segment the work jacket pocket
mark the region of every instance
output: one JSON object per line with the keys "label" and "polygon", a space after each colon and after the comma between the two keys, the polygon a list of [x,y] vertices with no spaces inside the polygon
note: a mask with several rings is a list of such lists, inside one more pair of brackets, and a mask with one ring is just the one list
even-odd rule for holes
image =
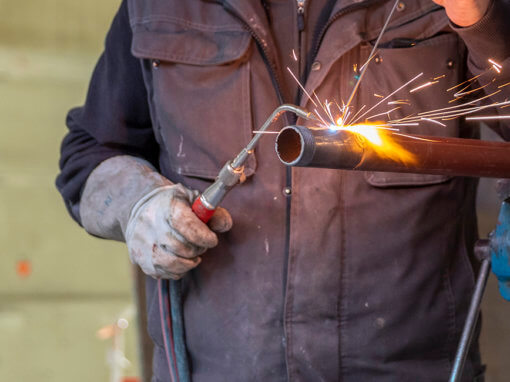
{"label": "work jacket pocket", "polygon": [[[401,134],[454,137],[459,135],[459,124],[457,119],[446,113],[443,118],[437,118],[438,110],[457,105],[460,101],[454,101],[457,84],[462,81],[463,49],[456,34],[446,33],[422,40],[417,39],[397,38],[382,45],[368,67],[363,84],[360,88],[360,105],[365,105],[366,110],[380,102],[380,105],[369,112],[363,112],[369,121],[382,121],[388,123]],[[366,172],[365,177],[369,184],[379,187],[410,186],[437,184],[449,180],[450,176],[408,173],[374,172]],[[362,57],[367,57],[372,47],[368,44],[362,46]],[[386,99],[391,93],[395,94]]]}
{"label": "work jacket pocket", "polygon": [[[162,21],[156,19],[142,21],[134,26],[132,51],[135,56],[144,59],[145,78],[156,136],[159,141],[162,152],[160,162],[166,173],[209,179],[214,178],[225,162],[235,156],[249,141],[252,135],[252,122],[250,92],[250,66],[249,59],[251,36],[239,26],[232,25],[220,26],[194,24],[183,20],[166,19]],[[250,176],[255,170],[255,159],[252,154],[245,167],[245,175]]]}

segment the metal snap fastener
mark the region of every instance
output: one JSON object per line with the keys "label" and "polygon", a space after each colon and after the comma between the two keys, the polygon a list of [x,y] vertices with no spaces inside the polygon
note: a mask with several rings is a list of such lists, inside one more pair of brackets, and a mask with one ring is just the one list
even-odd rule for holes
{"label": "metal snap fastener", "polygon": [[283,190],[284,195],[286,196],[290,196],[292,193],[292,189],[289,187],[285,187]]}
{"label": "metal snap fastener", "polygon": [[404,2],[403,3],[402,1],[397,4],[397,11],[401,12],[405,10],[406,6]]}
{"label": "metal snap fastener", "polygon": [[374,61],[376,64],[380,64],[383,60],[381,56],[378,55],[374,57]]}
{"label": "metal snap fastener", "polygon": [[153,60],[152,61],[152,65],[154,69],[157,69],[158,68],[160,64],[160,60],[155,60],[157,59]]}
{"label": "metal snap fastener", "polygon": [[453,69],[454,67],[454,61],[452,59],[448,59],[446,65],[447,63],[447,68],[449,69]]}
{"label": "metal snap fastener", "polygon": [[318,61],[316,61],[312,63],[311,70],[314,71],[319,71],[321,68],[321,63]]}

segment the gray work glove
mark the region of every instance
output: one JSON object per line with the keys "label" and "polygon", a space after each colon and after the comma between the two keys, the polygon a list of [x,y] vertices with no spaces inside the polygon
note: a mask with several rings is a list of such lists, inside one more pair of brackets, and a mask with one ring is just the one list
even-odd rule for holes
{"label": "gray work glove", "polygon": [[232,220],[229,213],[224,208],[218,208],[207,226],[199,220],[191,210],[191,204],[198,195],[198,191],[192,191],[179,184],[174,184],[156,172],[148,162],[128,156],[119,156],[104,161],[93,171],[87,180],[80,202],[80,213],[82,224],[87,231],[97,236],[126,242],[132,262],[139,265],[146,274],[156,278],[167,278],[178,279],[191,269],[197,266],[201,260],[200,256],[208,249],[218,245],[218,239],[215,232],[226,232],[232,227]]}
{"label": "gray work glove", "polygon": [[191,210],[191,205],[198,195],[198,191],[192,191],[179,184],[160,187],[154,190],[139,200],[132,210],[126,229],[125,237],[132,262],[138,264],[146,274],[156,278],[167,278],[178,279],[189,270],[197,266],[201,260],[200,256],[208,249],[215,247],[218,243],[218,239],[213,230],[217,232],[225,232],[231,228],[232,222],[230,215],[224,208],[218,208],[210,221],[209,226],[202,222]]}

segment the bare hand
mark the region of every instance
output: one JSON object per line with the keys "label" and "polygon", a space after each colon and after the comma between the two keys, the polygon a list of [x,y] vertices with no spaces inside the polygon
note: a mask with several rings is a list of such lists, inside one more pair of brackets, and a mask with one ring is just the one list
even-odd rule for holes
{"label": "bare hand", "polygon": [[463,27],[468,27],[478,22],[485,14],[491,0],[433,0],[435,3],[444,7],[449,18],[456,25]]}

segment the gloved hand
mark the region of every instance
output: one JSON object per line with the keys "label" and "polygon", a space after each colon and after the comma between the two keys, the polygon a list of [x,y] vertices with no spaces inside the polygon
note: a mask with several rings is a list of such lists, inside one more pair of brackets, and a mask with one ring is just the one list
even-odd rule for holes
{"label": "gloved hand", "polygon": [[224,208],[218,208],[209,222],[209,226],[202,222],[191,210],[191,205],[198,196],[198,192],[190,190],[179,184],[158,187],[138,201],[131,212],[125,235],[126,243],[129,250],[131,261],[139,265],[146,274],[156,278],[166,278],[179,279],[185,273],[199,264],[201,260],[200,256],[208,249],[215,247],[218,243],[218,238],[214,232],[226,232],[232,227],[232,220],[229,213]]}
{"label": "gloved hand", "polygon": [[178,279],[186,272],[199,264],[201,260],[200,256],[208,249],[217,245],[218,239],[214,232],[226,232],[232,227],[232,220],[228,212],[222,208],[218,208],[210,221],[208,226],[198,219],[191,210],[191,204],[198,195],[197,191],[192,191],[179,184],[174,184],[162,176],[147,161],[128,156],[118,156],[103,161],[89,176],[80,200],[80,217],[83,227],[90,233],[97,236],[126,242],[132,262],[138,264],[146,274],[156,278],[169,278]]}

